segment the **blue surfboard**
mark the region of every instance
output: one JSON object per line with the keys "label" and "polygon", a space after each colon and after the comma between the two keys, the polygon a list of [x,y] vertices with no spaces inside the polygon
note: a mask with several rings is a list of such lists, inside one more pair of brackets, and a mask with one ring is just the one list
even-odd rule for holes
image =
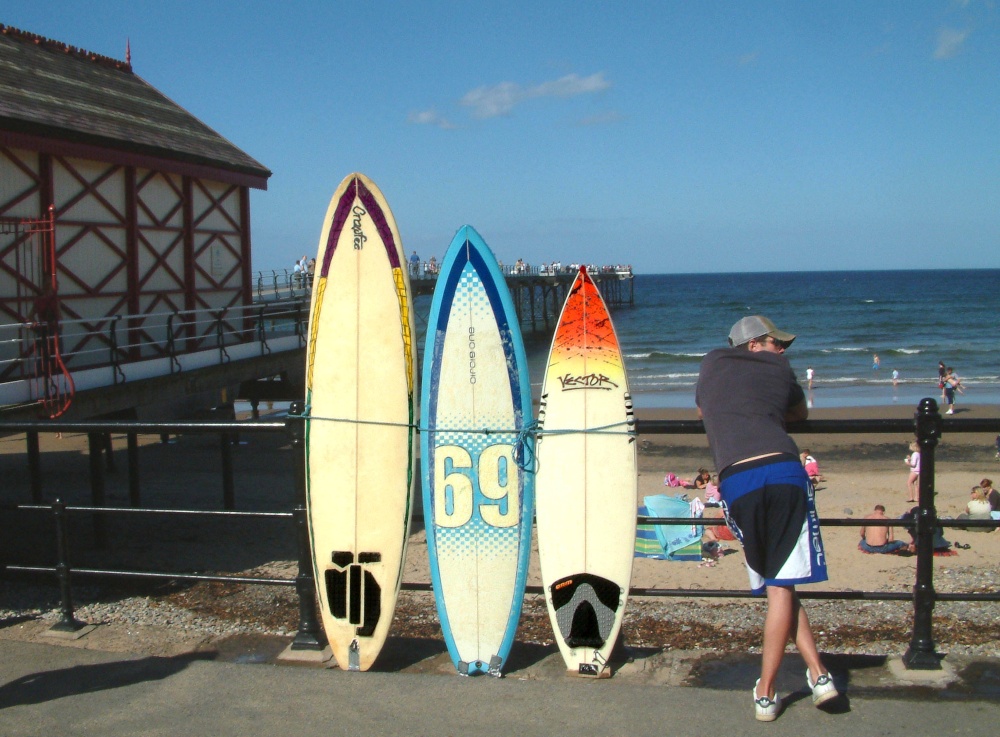
{"label": "blue surfboard", "polygon": [[436,605],[448,651],[460,675],[487,673],[499,677],[509,654],[521,610],[529,562],[534,498],[534,476],[522,468],[519,458],[531,457],[530,438],[523,432],[532,419],[530,385],[524,347],[513,302],[495,257],[472,226],[463,226],[455,236],[442,263],[429,314],[424,356],[421,401],[424,424],[421,434],[422,487],[427,543]]}

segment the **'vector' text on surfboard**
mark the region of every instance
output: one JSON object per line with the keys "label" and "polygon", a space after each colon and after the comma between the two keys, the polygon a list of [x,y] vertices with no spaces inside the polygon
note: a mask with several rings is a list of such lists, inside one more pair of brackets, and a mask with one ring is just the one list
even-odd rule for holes
{"label": "'vector' text on surfboard", "polygon": [[558,377],[563,391],[586,389],[613,390],[619,386],[606,375],[595,373],[576,376],[569,373]]}

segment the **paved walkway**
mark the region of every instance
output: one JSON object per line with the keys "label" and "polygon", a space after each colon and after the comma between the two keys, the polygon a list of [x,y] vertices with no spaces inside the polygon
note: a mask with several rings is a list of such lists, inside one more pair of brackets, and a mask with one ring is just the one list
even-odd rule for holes
{"label": "paved walkway", "polygon": [[947,664],[945,671],[912,676],[926,683],[909,683],[893,662],[842,657],[829,665],[845,695],[824,712],[813,708],[801,679],[801,661],[790,655],[778,683],[787,705],[778,721],[769,725],[755,723],[751,706],[749,660],[731,656],[702,665],[701,673],[719,682],[715,688],[670,685],[692,654],[659,654],[629,662],[611,679],[594,682],[563,676],[557,655],[543,657],[500,680],[484,677],[469,679],[443,674],[438,666],[353,674],[316,666],[225,663],[206,653],[187,653],[166,658],[124,655],[67,645],[0,640],[0,735],[98,735],[109,737],[144,735],[209,735],[216,737],[287,734],[297,737],[455,735],[474,731],[519,735],[742,735],[757,734],[792,735],[836,733],[854,735],[991,735],[1000,721],[1000,665],[995,660]]}

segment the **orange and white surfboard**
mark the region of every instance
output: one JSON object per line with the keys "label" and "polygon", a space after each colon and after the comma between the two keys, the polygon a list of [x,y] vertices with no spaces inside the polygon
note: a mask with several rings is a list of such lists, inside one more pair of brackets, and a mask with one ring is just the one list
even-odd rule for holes
{"label": "orange and white surfboard", "polygon": [[607,306],[585,268],[581,268],[568,294],[552,342],[541,394],[537,441],[536,512],[539,553],[543,586],[556,641],[570,674],[591,677],[609,676],[608,660],[620,630],[631,579],[636,524],[637,468],[634,416],[622,355]]}

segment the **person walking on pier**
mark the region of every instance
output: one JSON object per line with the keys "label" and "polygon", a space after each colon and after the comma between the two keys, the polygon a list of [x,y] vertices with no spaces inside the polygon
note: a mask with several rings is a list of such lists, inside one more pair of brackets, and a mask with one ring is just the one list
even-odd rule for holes
{"label": "person walking on pier", "polygon": [[825,703],[839,695],[831,677],[820,658],[805,610],[794,588],[797,584],[822,582],[828,578],[812,486],[799,457],[799,449],[785,429],[785,422],[807,419],[808,411],[805,395],[784,353],[796,336],[777,329],[773,322],[762,316],[747,316],[736,323],[729,333],[730,348],[712,350],[703,359],[696,388],[696,402],[720,476],[723,505],[730,528],[743,545],[752,593],[758,595],[766,593],[768,606],[764,624],[761,673],[752,693],[756,720],[773,722],[782,707],[774,683],[789,639],[793,639],[807,667],[806,678],[815,706]]}

